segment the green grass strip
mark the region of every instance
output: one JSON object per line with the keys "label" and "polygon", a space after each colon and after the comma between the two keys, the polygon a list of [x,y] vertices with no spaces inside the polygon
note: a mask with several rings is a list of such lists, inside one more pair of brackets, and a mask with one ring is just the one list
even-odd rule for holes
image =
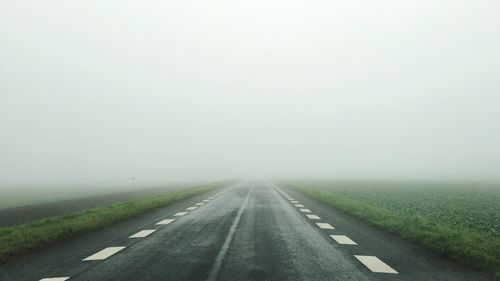
{"label": "green grass strip", "polygon": [[70,214],[52,217],[25,224],[10,227],[0,228],[0,263],[6,262],[8,257],[25,253],[52,245],[68,239],[76,235],[92,231],[143,213],[166,206],[180,200],[206,192],[220,186],[216,184],[199,187],[169,192],[162,195],[133,200],[90,209]]}
{"label": "green grass strip", "polygon": [[434,251],[441,255],[454,260],[464,265],[477,269],[492,271],[498,276],[500,272],[500,239],[489,235],[479,233],[466,229],[462,229],[447,225],[436,224],[431,222],[424,217],[416,216],[411,217],[399,216],[394,212],[377,207],[372,206],[368,203],[361,200],[355,200],[334,191],[325,191],[312,189],[305,187],[292,187],[309,196],[352,215],[362,219],[377,227]]}

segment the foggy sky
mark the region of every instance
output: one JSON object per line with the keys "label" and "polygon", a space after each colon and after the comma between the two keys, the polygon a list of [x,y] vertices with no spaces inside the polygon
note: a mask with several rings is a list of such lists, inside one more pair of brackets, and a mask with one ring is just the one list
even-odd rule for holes
{"label": "foggy sky", "polygon": [[0,2],[0,185],[121,184],[135,176],[137,184],[174,181],[253,177],[388,179],[500,179],[500,1],[441,0],[407,1],[396,0],[314,1],[283,0],[223,1],[110,1],[40,1],[6,0]]}

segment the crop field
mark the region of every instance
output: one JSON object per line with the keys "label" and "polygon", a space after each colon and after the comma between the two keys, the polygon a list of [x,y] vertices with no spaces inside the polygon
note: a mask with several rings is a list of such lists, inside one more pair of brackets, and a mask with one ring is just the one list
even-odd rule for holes
{"label": "crop field", "polygon": [[24,187],[12,188],[8,187],[0,189],[0,210],[15,207],[27,206],[31,205],[56,202],[63,200],[67,200],[81,198],[89,198],[99,196],[130,193],[132,198],[134,194],[138,197],[143,197],[161,193],[167,191],[197,185],[196,184],[174,184],[143,186],[107,186],[63,187]]}
{"label": "crop field", "polygon": [[399,235],[409,240],[420,244],[441,254],[477,268],[493,268],[497,271],[500,266],[500,183],[490,182],[486,183],[476,182],[372,182],[310,182],[308,183],[293,183],[291,186],[308,195],[369,222],[378,227]]}
{"label": "crop field", "polygon": [[146,212],[163,207],[183,199],[209,191],[221,185],[216,183],[167,192],[160,195],[124,202],[116,203],[104,206],[85,210],[79,212],[52,217],[24,224],[8,227],[0,228],[0,264],[6,261],[11,256],[32,251],[37,249],[56,244],[82,233],[89,232]]}
{"label": "crop field", "polygon": [[23,206],[42,203],[46,203],[63,200],[70,199],[92,196],[102,195],[116,192],[120,192],[134,190],[131,188],[122,188],[124,187],[116,188],[75,188],[59,187],[33,188],[23,187],[21,188],[3,188],[0,192],[0,209]]}

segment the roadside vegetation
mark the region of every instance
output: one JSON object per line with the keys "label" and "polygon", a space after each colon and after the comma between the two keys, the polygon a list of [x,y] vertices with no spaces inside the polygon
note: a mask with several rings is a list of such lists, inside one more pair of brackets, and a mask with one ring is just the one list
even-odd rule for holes
{"label": "roadside vegetation", "polygon": [[[135,186],[94,186],[82,188],[74,187],[2,187],[0,197],[0,210],[16,207],[21,207],[39,204],[50,203],[74,199],[89,198],[99,196],[129,193],[133,193],[137,194],[139,199],[141,194],[146,194],[141,197],[147,197],[148,192],[153,194],[148,195],[151,196],[172,190],[176,190],[189,185],[185,184],[173,185],[159,186],[146,186],[139,189]],[[136,199],[134,197],[128,200]]]}
{"label": "roadside vegetation", "polygon": [[430,249],[444,256],[476,269],[496,272],[495,276],[500,277],[500,183],[431,183],[395,182],[323,182],[321,183],[295,183],[290,186],[309,196],[364,220],[373,225]]}
{"label": "roadside vegetation", "polygon": [[58,188],[50,187],[22,187],[24,188],[14,187],[10,188],[6,187],[2,187],[0,199],[0,210],[3,209],[24,206],[36,204],[47,203],[63,200],[79,198],[106,194],[123,191],[128,191],[126,190],[117,190],[93,188],[74,188],[56,187]]}
{"label": "roadside vegetation", "polygon": [[77,235],[95,230],[143,213],[166,206],[180,200],[206,192],[222,185],[221,182],[207,185],[168,192],[164,194],[125,202],[117,203],[101,207],[86,210],[70,214],[58,216],[40,220],[30,223],[10,227],[0,228],[0,263],[4,262],[11,256],[29,252],[37,249],[49,246]]}

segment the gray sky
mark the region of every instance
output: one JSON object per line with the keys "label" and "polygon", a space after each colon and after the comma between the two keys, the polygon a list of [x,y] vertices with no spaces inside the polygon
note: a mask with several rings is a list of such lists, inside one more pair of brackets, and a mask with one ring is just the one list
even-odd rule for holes
{"label": "gray sky", "polygon": [[138,183],[259,176],[266,177],[488,179],[500,179],[500,2],[475,0],[374,1],[368,0],[342,1],[321,0],[311,1],[226,0],[222,1],[96,1],[39,1],[5,0],[0,2],[0,185],[116,184],[128,182],[133,175]]}

